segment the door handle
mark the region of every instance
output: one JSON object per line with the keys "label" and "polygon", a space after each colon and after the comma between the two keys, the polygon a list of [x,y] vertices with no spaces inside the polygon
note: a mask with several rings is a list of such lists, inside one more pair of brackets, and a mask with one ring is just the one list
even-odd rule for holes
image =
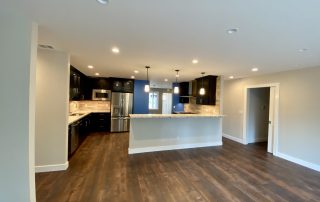
{"label": "door handle", "polygon": [[273,123],[269,120],[268,123],[271,124]]}

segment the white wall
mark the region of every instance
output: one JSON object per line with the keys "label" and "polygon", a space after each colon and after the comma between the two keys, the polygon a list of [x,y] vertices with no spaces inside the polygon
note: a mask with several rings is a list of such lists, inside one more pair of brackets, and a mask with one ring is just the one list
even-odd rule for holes
{"label": "white wall", "polygon": [[319,153],[320,141],[320,126],[319,121],[320,109],[319,105],[320,101],[319,78],[320,72],[320,67],[315,68],[310,68],[267,75],[248,78],[225,81],[224,86],[224,113],[226,116],[223,123],[223,132],[228,135],[238,138],[242,138],[243,111],[244,105],[244,87],[248,85],[264,84],[269,83],[280,83],[279,118],[279,152],[297,161],[302,160],[299,162],[309,163],[320,170],[320,157]]}
{"label": "white wall", "polygon": [[249,107],[248,112],[247,132],[248,137],[247,142],[249,143],[267,141],[268,137],[268,132],[269,110],[269,102],[270,88],[251,88],[253,89],[249,89],[248,96]]}
{"label": "white wall", "polygon": [[35,144],[36,160],[35,158],[37,172],[60,170],[65,170],[68,166],[67,151],[68,153],[67,141],[68,135],[67,131],[68,127],[68,106],[69,100],[68,96],[69,86],[69,56],[67,53],[59,51],[42,49],[38,49],[36,93],[36,135]]}
{"label": "white wall", "polygon": [[222,123],[221,125],[222,117],[178,117],[174,118],[170,117],[152,118],[137,118],[131,117],[129,140],[129,149],[128,151],[130,154],[137,153],[177,149],[202,147],[222,145]]}
{"label": "white wall", "polygon": [[34,163],[34,143],[35,115],[35,67],[37,40],[37,26],[24,17],[6,10],[0,9],[0,67],[1,71],[0,78],[0,92],[1,96],[0,103],[0,160],[1,164],[0,169],[0,201],[13,202],[35,201],[35,186]]}

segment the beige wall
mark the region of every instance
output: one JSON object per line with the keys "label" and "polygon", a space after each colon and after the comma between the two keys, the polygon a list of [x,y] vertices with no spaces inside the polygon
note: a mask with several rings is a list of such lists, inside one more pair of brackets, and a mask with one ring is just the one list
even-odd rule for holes
{"label": "beige wall", "polygon": [[6,10],[0,7],[0,67],[1,71],[0,78],[0,92],[1,96],[0,103],[0,160],[1,164],[0,169],[0,201],[10,202],[35,201],[35,186],[34,163],[34,139],[35,107],[35,65],[37,41],[37,26],[23,16]]}
{"label": "beige wall", "polygon": [[67,134],[68,122],[67,118],[68,114],[68,106],[69,100],[68,96],[69,84],[69,56],[67,53],[53,50],[38,49],[36,93],[36,145],[35,149],[36,155],[36,166],[37,171],[44,171],[53,168],[53,170],[67,165],[67,155],[68,149],[67,144],[68,132]]}
{"label": "beige wall", "polygon": [[320,166],[320,160],[319,150],[320,144],[320,109],[319,105],[320,101],[319,79],[320,73],[320,67],[315,68],[310,68],[267,75],[248,78],[225,81],[224,86],[224,93],[223,97],[224,103],[224,113],[226,116],[223,122],[223,133],[238,138],[242,138],[244,101],[244,87],[250,85],[272,83],[280,83],[279,120],[279,152],[288,156],[308,162]]}

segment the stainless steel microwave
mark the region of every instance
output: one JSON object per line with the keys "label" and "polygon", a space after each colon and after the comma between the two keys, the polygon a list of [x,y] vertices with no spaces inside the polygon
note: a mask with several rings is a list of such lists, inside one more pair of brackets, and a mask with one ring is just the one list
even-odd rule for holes
{"label": "stainless steel microwave", "polygon": [[92,92],[92,100],[104,101],[108,101],[111,100],[111,92],[110,90],[100,89],[93,89]]}

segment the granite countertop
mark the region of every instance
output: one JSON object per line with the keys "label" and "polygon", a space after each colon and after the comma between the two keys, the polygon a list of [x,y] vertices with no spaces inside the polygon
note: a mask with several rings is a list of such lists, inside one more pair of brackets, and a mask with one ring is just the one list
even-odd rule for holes
{"label": "granite countertop", "polygon": [[219,115],[201,114],[130,114],[130,118],[221,118],[225,115]]}
{"label": "granite countertop", "polygon": [[92,110],[88,111],[79,111],[72,113],[76,115],[69,115],[68,120],[68,124],[71,124],[79,120],[92,113],[110,113],[110,110]]}

